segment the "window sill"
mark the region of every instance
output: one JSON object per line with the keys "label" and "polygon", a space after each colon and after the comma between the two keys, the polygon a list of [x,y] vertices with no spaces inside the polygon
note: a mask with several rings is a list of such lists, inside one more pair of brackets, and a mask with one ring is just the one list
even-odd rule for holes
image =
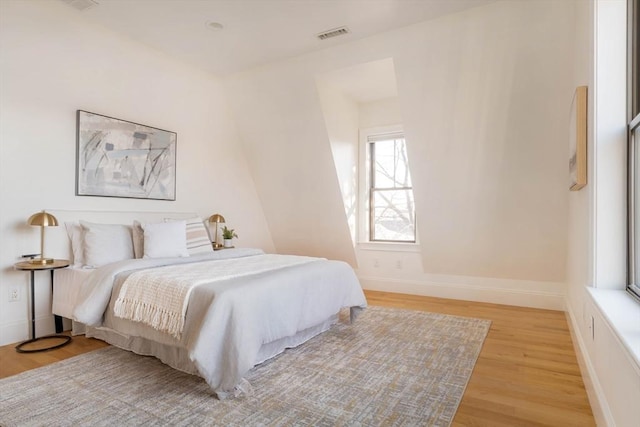
{"label": "window sill", "polygon": [[370,251],[377,251],[400,252],[420,252],[420,245],[417,243],[401,243],[379,242],[361,242],[363,243],[358,243],[357,248],[361,250]]}
{"label": "window sill", "polygon": [[605,320],[627,350],[634,360],[637,366],[640,367],[640,304],[630,295],[624,290],[609,290],[593,288],[588,289],[596,305],[600,310]]}

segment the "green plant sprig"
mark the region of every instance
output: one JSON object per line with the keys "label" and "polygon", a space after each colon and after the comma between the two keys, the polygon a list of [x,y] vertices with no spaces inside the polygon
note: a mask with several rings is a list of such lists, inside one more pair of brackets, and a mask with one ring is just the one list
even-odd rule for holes
{"label": "green plant sprig", "polygon": [[238,238],[238,236],[235,232],[234,229],[230,229],[225,226],[224,226],[222,230],[222,234],[224,239],[229,239]]}

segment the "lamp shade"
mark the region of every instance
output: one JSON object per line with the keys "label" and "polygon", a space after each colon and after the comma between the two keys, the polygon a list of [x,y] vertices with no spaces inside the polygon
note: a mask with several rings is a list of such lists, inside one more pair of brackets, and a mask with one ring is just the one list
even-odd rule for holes
{"label": "lamp shade", "polygon": [[51,226],[58,226],[58,220],[52,215],[43,211],[35,214],[31,215],[27,221],[28,225],[37,226],[44,226],[42,227]]}
{"label": "lamp shade", "polygon": [[215,215],[210,216],[208,221],[211,223],[225,223],[225,219],[222,215],[218,214],[213,214]]}

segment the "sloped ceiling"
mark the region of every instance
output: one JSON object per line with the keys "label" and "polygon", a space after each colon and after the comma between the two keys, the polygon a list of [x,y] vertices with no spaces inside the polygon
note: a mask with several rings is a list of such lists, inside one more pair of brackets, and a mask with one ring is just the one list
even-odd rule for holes
{"label": "sloped ceiling", "polygon": [[[355,40],[375,34],[489,3],[496,0],[152,0],[93,0],[97,5],[77,13],[82,17],[211,72],[218,74],[228,74],[285,58]],[[321,41],[316,34],[341,26],[348,26],[350,34]],[[222,23],[223,30],[214,31],[207,27],[208,22]],[[59,0],[62,7],[70,0]]]}
{"label": "sloped ceiling", "polygon": [[377,100],[395,97],[397,96],[397,88],[395,72],[392,58],[388,58],[383,60],[374,61],[345,68],[336,70],[324,74],[320,77],[328,84],[329,84],[357,103],[365,103]]}

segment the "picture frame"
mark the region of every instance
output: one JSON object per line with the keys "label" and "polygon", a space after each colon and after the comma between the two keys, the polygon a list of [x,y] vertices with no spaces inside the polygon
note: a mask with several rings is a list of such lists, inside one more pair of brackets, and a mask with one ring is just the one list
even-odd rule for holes
{"label": "picture frame", "polygon": [[587,86],[579,86],[575,90],[571,106],[569,141],[569,189],[572,191],[577,191],[583,188],[587,183],[587,90]]}
{"label": "picture frame", "polygon": [[176,156],[177,134],[170,131],[77,109],[76,186],[76,195],[176,201]]}

